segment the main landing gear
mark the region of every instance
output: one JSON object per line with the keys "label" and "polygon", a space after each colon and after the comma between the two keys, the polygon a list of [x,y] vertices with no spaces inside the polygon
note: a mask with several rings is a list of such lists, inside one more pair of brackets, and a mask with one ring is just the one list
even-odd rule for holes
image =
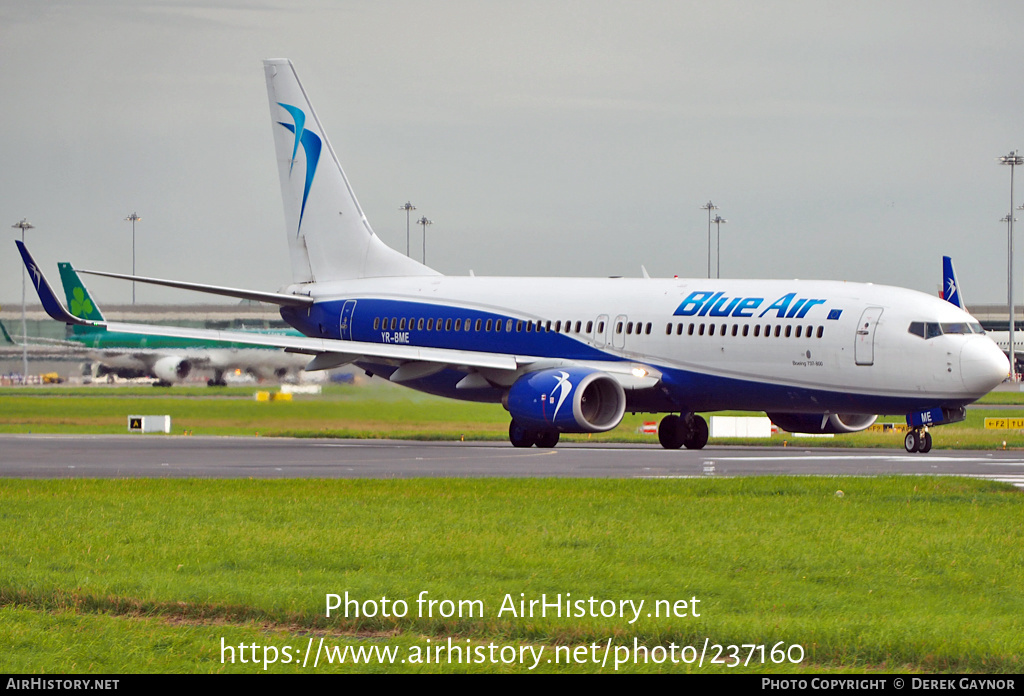
{"label": "main landing gear", "polygon": [[664,417],[659,425],[658,431],[659,441],[665,449],[678,449],[683,446],[689,449],[702,449],[707,443],[709,435],[708,425],[704,418],[691,412],[680,416],[670,414]]}
{"label": "main landing gear", "polygon": [[535,445],[542,448],[552,448],[556,446],[559,440],[560,434],[557,430],[539,430],[531,429],[521,425],[517,421],[512,420],[509,427],[509,440],[514,447],[530,447]]}
{"label": "main landing gear", "polygon": [[907,432],[905,439],[905,448],[908,453],[926,453],[930,451],[932,447],[932,438],[929,432],[922,428],[913,428]]}

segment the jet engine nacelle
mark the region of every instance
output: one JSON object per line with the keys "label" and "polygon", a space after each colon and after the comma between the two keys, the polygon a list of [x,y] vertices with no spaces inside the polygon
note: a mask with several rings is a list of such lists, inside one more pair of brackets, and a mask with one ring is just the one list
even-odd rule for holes
{"label": "jet engine nacelle", "polygon": [[609,431],[616,427],[624,416],[626,401],[624,389],[613,377],[602,371],[578,367],[547,369],[526,374],[518,379],[509,390],[506,401],[506,407],[517,422],[528,428],[574,433]]}
{"label": "jet engine nacelle", "polygon": [[173,356],[166,356],[158,360],[153,366],[153,372],[157,378],[165,382],[175,382],[186,378],[190,373],[192,365],[187,359]]}
{"label": "jet engine nacelle", "polygon": [[851,433],[866,429],[876,421],[878,415],[842,414],[809,414],[769,413],[768,416],[774,424],[783,430],[793,433],[824,434]]}

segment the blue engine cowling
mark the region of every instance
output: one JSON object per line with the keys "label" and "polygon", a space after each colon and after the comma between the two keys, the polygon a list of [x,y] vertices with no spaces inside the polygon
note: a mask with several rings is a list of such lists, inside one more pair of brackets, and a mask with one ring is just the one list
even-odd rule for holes
{"label": "blue engine cowling", "polygon": [[864,430],[873,424],[878,417],[874,415],[848,414],[808,414],[768,413],[767,415],[773,423],[783,430],[793,433],[824,434],[831,434],[850,433]]}
{"label": "blue engine cowling", "polygon": [[525,427],[570,433],[603,432],[616,428],[625,413],[626,400],[623,388],[614,378],[602,371],[579,367],[543,369],[524,375],[513,384],[507,395],[506,406],[514,419]]}

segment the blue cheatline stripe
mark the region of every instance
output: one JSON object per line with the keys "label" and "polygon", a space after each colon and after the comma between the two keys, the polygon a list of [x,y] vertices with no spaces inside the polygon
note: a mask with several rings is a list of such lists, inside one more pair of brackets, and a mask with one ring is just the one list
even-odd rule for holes
{"label": "blue cheatline stripe", "polygon": [[[575,360],[622,360],[587,343],[584,334],[569,334],[550,331],[526,331],[526,323],[537,319],[438,304],[412,302],[401,300],[357,299],[351,320],[351,340],[375,343],[406,345],[563,358]],[[307,317],[305,309],[298,311],[282,307],[282,318],[308,335],[340,339],[340,318],[346,299],[314,304]],[[374,319],[397,318],[396,327],[402,319],[406,320],[406,330],[373,328]],[[434,330],[408,329],[409,319],[415,327],[422,317],[425,326],[428,319],[433,320]],[[501,321],[502,331],[494,331],[495,323]],[[610,337],[613,328],[610,324],[605,330]],[[491,332],[485,329],[488,320],[492,325]],[[507,330],[508,321],[512,321],[512,331]],[[460,321],[460,330],[455,330],[455,322]],[[515,331],[518,322],[522,322],[521,330]],[[481,325],[480,331],[475,329],[478,319]],[[465,329],[467,319],[470,323],[470,331]]]}

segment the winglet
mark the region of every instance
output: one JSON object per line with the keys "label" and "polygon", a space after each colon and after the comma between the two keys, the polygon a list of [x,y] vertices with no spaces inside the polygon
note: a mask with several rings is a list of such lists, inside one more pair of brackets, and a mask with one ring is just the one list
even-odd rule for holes
{"label": "winglet", "polygon": [[68,312],[56,296],[24,244],[19,240],[14,240],[21,254],[31,280],[36,290],[44,309],[51,318],[67,324],[88,325],[103,325],[96,322],[82,320]]}
{"label": "winglet", "polygon": [[942,297],[948,302],[961,309],[964,309],[964,305],[958,281],[957,281],[951,257],[947,256],[943,256],[943,282]]}

